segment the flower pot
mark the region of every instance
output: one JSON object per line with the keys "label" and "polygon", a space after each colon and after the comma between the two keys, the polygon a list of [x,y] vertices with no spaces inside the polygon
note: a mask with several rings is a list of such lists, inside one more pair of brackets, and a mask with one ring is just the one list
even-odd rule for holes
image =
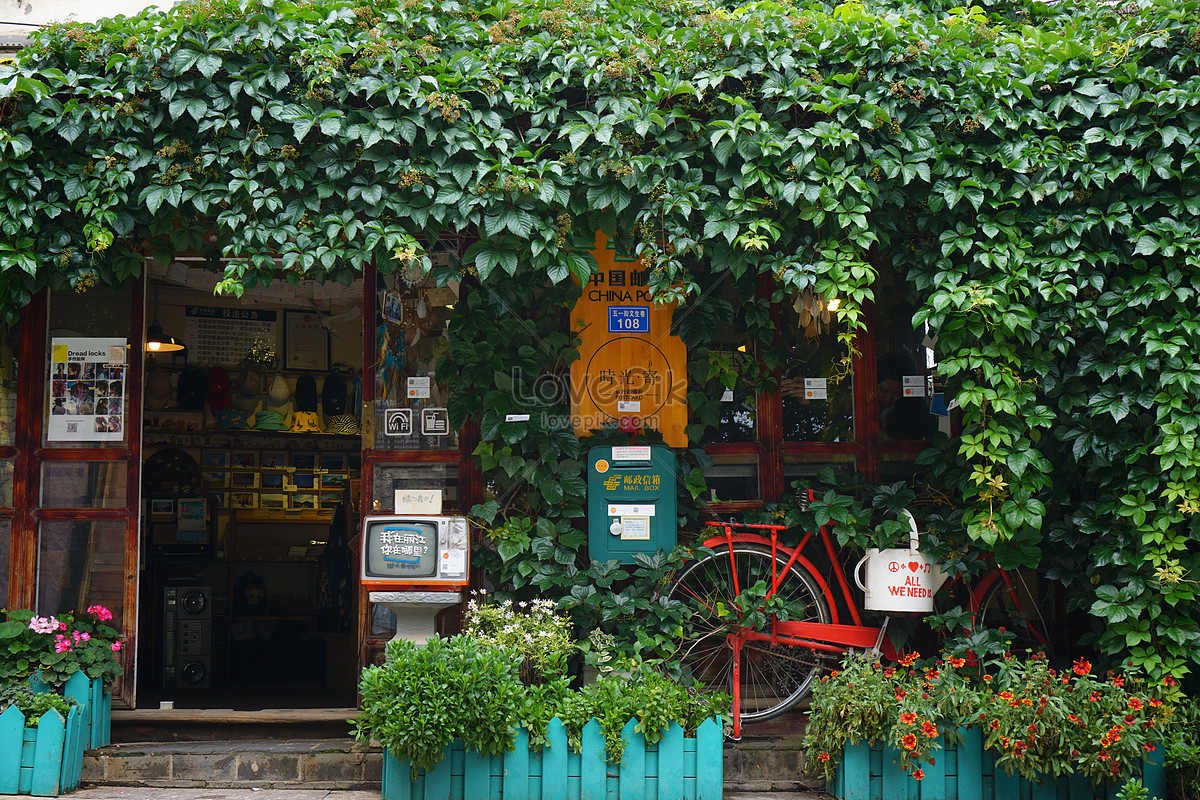
{"label": "flower pot", "polygon": [[[1093,787],[1085,777],[1078,775],[1046,778],[1043,782],[1033,782],[996,767],[993,754],[984,748],[981,730],[973,727],[957,731],[962,742],[947,745],[943,734],[941,750],[935,751],[935,764],[921,764],[925,776],[920,782],[896,765],[901,755],[892,745],[869,747],[865,742],[845,747],[829,790],[839,800],[1007,800],[1019,798],[1034,800],[1090,800],[1099,795],[1114,800],[1120,786]],[[1141,778],[1151,797],[1166,797],[1165,770],[1162,759],[1163,748],[1144,757]]]}
{"label": "flower pot", "polygon": [[413,780],[410,763],[384,752],[382,800],[551,800],[576,800],[636,798],[643,800],[720,800],[722,793],[722,761],[723,731],[719,720],[711,719],[701,725],[694,739],[685,738],[681,727],[672,723],[662,741],[648,746],[643,735],[635,731],[636,721],[631,719],[622,730],[627,745],[620,765],[606,762],[604,739],[599,722],[592,718],[582,730],[582,752],[576,753],[568,747],[566,730],[556,717],[547,728],[547,745],[540,752],[530,748],[527,731],[517,731],[514,750],[495,757],[464,751],[461,741],[452,743],[441,760],[431,771],[420,770]]}
{"label": "flower pot", "polygon": [[14,706],[10,706],[0,716],[0,794],[27,794],[39,796],[54,796],[77,789],[81,778],[83,754],[86,746],[83,716],[78,707],[73,707],[65,720],[57,711],[51,710],[43,714],[36,728],[25,728],[25,716]]}

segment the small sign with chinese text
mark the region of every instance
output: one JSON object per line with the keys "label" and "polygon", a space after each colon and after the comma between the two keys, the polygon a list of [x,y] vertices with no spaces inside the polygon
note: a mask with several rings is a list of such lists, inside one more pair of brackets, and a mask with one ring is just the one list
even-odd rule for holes
{"label": "small sign with chinese text", "polygon": [[649,307],[635,306],[608,306],[608,332],[613,333],[649,333]]}

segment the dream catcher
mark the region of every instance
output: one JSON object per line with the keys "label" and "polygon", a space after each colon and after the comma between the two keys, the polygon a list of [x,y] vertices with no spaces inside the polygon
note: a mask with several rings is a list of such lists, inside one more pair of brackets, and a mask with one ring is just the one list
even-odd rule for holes
{"label": "dream catcher", "polygon": [[810,291],[806,290],[798,295],[792,307],[798,315],[798,329],[802,331],[808,339],[815,339],[819,335],[824,333],[831,325],[832,316],[830,306],[815,296]]}

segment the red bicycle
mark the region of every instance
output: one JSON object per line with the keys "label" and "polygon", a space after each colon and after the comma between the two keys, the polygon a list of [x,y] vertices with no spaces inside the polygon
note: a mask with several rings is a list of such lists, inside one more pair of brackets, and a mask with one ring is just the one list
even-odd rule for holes
{"label": "red bicycle", "polygon": [[[708,522],[708,526],[720,528],[722,533],[703,542],[712,552],[681,570],[668,595],[693,610],[689,631],[681,642],[681,660],[707,688],[732,693],[733,738],[740,738],[742,723],[768,720],[790,710],[808,694],[815,679],[842,654],[852,649],[870,650],[894,660],[898,655],[886,635],[888,616],[880,628],[864,623],[832,539],[830,526],[805,534],[796,546],[781,545],[778,535],[788,526],[778,525]],[[1008,572],[994,568],[971,589],[968,609],[975,620],[986,620],[999,614],[1024,614],[1018,583]],[[833,586],[803,552],[814,538],[819,539],[831,569]],[[787,619],[767,609],[785,607]],[[748,608],[744,591],[752,589],[752,605]],[[843,623],[840,608],[848,611],[849,620]]]}

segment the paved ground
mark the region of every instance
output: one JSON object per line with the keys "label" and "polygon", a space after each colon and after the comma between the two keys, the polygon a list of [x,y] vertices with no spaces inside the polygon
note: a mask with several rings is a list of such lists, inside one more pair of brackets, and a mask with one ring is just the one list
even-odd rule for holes
{"label": "paved ground", "polygon": [[[62,796],[79,800],[380,800],[379,791],[280,790],[276,789],[165,789],[105,786],[107,787],[84,788]],[[828,795],[804,792],[792,793],[766,793],[726,792],[723,800],[826,800]],[[30,800],[28,795],[0,795],[0,799]]]}

